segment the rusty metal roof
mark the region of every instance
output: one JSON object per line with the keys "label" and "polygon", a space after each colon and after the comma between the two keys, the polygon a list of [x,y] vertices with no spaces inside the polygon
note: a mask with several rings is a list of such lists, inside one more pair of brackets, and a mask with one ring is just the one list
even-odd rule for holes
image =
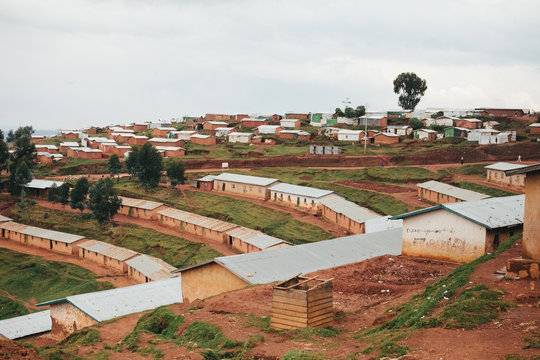
{"label": "rusty metal roof", "polygon": [[188,212],[172,208],[157,210],[157,214],[172,218],[178,220],[188,223],[206,228],[211,230],[220,232],[224,232],[230,229],[239,226],[234,224],[211,218],[206,217]]}
{"label": "rusty metal roof", "polygon": [[93,240],[89,240],[77,245],[80,246],[79,247],[105,256],[120,261],[124,261],[130,258],[139,254],[139,253],[132,250],[106,243],[101,241]]}
{"label": "rusty metal roof", "polygon": [[176,277],[167,279],[114,289],[71,296],[60,299],[38,304],[38,306],[52,305],[59,303],[68,302],[93,319],[99,322],[113,319],[118,317],[143,311],[154,309],[161,306],[182,302],[183,300],[182,296],[181,277]]}
{"label": "rusty metal roof", "polygon": [[164,205],[163,203],[139,199],[138,199],[119,196],[117,197],[122,200],[122,205],[125,206],[150,210],[156,209],[158,207]]}
{"label": "rusty metal roof", "polygon": [[11,340],[42,333],[50,331],[52,326],[52,323],[50,315],[50,310],[46,310],[38,312],[3,320],[0,320],[0,334]]}
{"label": "rusty metal roof", "polygon": [[126,261],[129,266],[138,271],[153,281],[158,280],[169,278],[171,277],[171,272],[176,269],[176,268],[162,260],[155,257],[148,255],[142,254]]}

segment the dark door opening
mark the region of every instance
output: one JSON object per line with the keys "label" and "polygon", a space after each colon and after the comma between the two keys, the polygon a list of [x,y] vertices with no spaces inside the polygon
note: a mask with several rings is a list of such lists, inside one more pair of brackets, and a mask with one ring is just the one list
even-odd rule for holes
{"label": "dark door opening", "polygon": [[232,245],[233,241],[233,237],[231,236],[229,236],[229,245]]}
{"label": "dark door opening", "polygon": [[493,250],[494,250],[498,249],[500,242],[499,238],[499,234],[498,234],[496,235],[495,236],[493,242]]}
{"label": "dark door opening", "polygon": [[50,249],[53,249],[53,244],[52,240],[49,240],[50,244],[49,243]]}
{"label": "dark door opening", "polygon": [[225,184],[222,184],[222,191],[225,191]]}

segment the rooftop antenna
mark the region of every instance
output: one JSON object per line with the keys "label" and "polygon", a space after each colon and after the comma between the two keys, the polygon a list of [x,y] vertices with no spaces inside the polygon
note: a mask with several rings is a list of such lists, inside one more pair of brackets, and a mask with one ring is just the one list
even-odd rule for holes
{"label": "rooftop antenna", "polygon": [[341,102],[344,104],[345,108],[347,107],[351,107],[350,106],[351,103],[350,98],[347,97],[344,101]]}

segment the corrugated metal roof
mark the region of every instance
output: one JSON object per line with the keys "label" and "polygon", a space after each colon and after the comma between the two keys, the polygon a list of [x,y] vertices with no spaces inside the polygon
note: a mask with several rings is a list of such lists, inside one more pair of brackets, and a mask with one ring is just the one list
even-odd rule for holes
{"label": "corrugated metal roof", "polygon": [[126,262],[129,266],[138,271],[153,281],[168,278],[171,276],[171,271],[176,270],[176,268],[160,259],[154,257],[149,255],[142,254],[138,256],[128,260]]}
{"label": "corrugated metal roof", "polygon": [[270,192],[271,191],[281,192],[293,195],[314,198],[320,198],[327,195],[334,193],[333,191],[328,190],[324,190],[310,187],[295,185],[284,183],[280,183],[269,188]]}
{"label": "corrugated metal roof", "polygon": [[223,232],[238,226],[234,224],[211,218],[172,208],[167,208],[156,211],[157,214],[172,218],[181,221],[192,224],[209,229],[214,231]]}
{"label": "corrugated metal roof", "polygon": [[365,233],[370,233],[399,228],[402,230],[403,220],[394,220],[390,219],[390,215],[382,217],[366,220],[365,225]]}
{"label": "corrugated metal roof", "polygon": [[212,137],[209,135],[199,134],[195,134],[190,136],[193,138],[197,138],[204,139]]}
{"label": "corrugated metal roof", "polygon": [[59,144],[59,146],[70,147],[78,147],[79,145],[79,143],[77,142],[63,142]]}
{"label": "corrugated metal roof", "polygon": [[229,136],[232,137],[250,136],[255,135],[252,133],[242,132],[233,132],[235,133],[230,133]]}
{"label": "corrugated metal roof", "polygon": [[310,135],[310,133],[302,130],[283,130],[279,133],[289,133],[301,135]]}
{"label": "corrugated metal roof", "polygon": [[44,311],[38,312],[26,315],[3,320],[0,320],[0,334],[11,340],[38,334],[49,331],[51,330],[52,324],[50,314],[50,310],[46,310]]}
{"label": "corrugated metal roof", "polygon": [[12,219],[7,217],[0,214],[0,222],[3,222],[12,221]]}
{"label": "corrugated metal roof", "polygon": [[57,187],[59,187],[64,184],[64,182],[58,181],[47,180],[39,179],[33,179],[33,180],[26,184],[25,187],[30,188],[40,189],[44,189],[51,188],[55,183]]}
{"label": "corrugated metal roof", "polygon": [[139,199],[138,199],[119,196],[117,197],[122,200],[122,205],[125,206],[144,209],[151,210],[152,210],[160,206],[164,205],[163,203]]}
{"label": "corrugated metal roof", "polygon": [[149,142],[163,143],[168,142],[183,142],[183,140],[174,138],[152,138],[147,141]]}
{"label": "corrugated metal roof", "polygon": [[313,243],[276,249],[271,251],[264,251],[217,258],[214,260],[250,284],[262,284],[285,280],[299,273],[307,273],[352,263],[387,254],[400,256],[402,247],[401,229],[393,229],[391,230],[368,234],[356,235]]}
{"label": "corrugated metal roof", "polygon": [[484,167],[487,169],[504,171],[522,168],[527,166],[527,165],[502,162],[497,162],[499,163],[492,164]]}
{"label": "corrugated metal roof", "polygon": [[442,194],[451,196],[457,199],[465,201],[472,201],[490,198],[490,196],[484,194],[469,190],[456,187],[451,185],[436,181],[433,180],[418,184],[417,183],[417,187],[437,192]]}
{"label": "corrugated metal roof", "polygon": [[48,239],[69,244],[85,238],[84,236],[76,235],[57,231],[46,229],[29,226],[27,228],[20,231],[20,233],[29,235],[45,239]]}
{"label": "corrugated metal roof", "polygon": [[130,258],[139,254],[139,253],[129,249],[117,246],[103,242],[95,240],[89,240],[77,245],[81,248],[83,248],[89,251],[95,252],[116,260],[124,261]]}
{"label": "corrugated metal roof", "polygon": [[20,232],[27,228],[28,227],[27,225],[14,222],[7,222],[3,223],[0,223],[0,229],[3,229],[16,232]]}
{"label": "corrugated metal roof", "polygon": [[409,217],[436,210],[443,209],[465,218],[468,220],[485,227],[490,230],[498,228],[518,225],[523,224],[525,195],[517,195],[515,196],[500,197],[474,201],[470,201],[444,204],[429,208],[415,211],[393,217],[390,219],[403,219]]}
{"label": "corrugated metal roof", "polygon": [[40,144],[36,144],[35,147],[36,149],[41,148],[45,148],[54,150],[58,150],[58,148],[54,145],[48,145]]}
{"label": "corrugated metal roof", "polygon": [[229,124],[225,122],[215,121],[205,121],[208,123],[215,125],[223,125],[227,126]]}
{"label": "corrugated metal roof", "polygon": [[205,182],[209,182],[214,181],[215,177],[214,175],[207,175],[199,179],[198,180],[198,181]]}
{"label": "corrugated metal roof", "polygon": [[336,194],[332,194],[329,196],[327,196],[320,200],[321,204],[329,208],[335,212],[340,213],[344,215],[354,221],[358,223],[362,223],[367,220],[381,217],[380,215],[368,209],[351,202]]}
{"label": "corrugated metal roof", "polygon": [[173,278],[120,288],[96,292],[70,296],[65,298],[44,303],[37,305],[40,306],[63,302],[68,302],[73,305],[98,322],[104,321],[130,314],[153,309],[162,306],[183,302],[180,276]]}
{"label": "corrugated metal roof", "polygon": [[384,135],[382,136],[395,137],[399,137],[399,135],[391,133],[384,132],[380,132],[376,134],[373,136]]}
{"label": "corrugated metal roof", "polygon": [[227,181],[246,184],[261,186],[267,186],[279,180],[278,179],[261,177],[244,175],[228,173],[223,173],[215,177],[215,180]]}
{"label": "corrugated metal roof", "polygon": [[532,172],[538,172],[540,169],[540,163],[536,163],[538,164],[529,165],[524,167],[520,169],[516,169],[504,171],[507,176],[526,173],[525,174]]}
{"label": "corrugated metal roof", "polygon": [[83,236],[75,235],[46,229],[29,226],[21,224],[14,222],[8,222],[6,223],[0,223],[0,228],[4,229],[45,239],[48,239],[65,243],[71,243],[86,238]]}
{"label": "corrugated metal roof", "polygon": [[258,248],[263,250],[280,244],[289,243],[281,239],[270,236],[259,231],[239,226],[239,227],[233,229],[226,232],[227,235],[237,238],[244,242],[252,245]]}

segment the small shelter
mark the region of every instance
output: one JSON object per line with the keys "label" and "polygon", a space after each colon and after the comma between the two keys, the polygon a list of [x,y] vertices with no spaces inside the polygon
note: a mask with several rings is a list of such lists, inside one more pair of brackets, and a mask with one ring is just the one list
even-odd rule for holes
{"label": "small shelter", "polygon": [[515,190],[522,191],[525,189],[525,173],[508,176],[504,173],[508,170],[520,169],[525,167],[528,165],[517,164],[502,162],[497,163],[485,166],[486,172],[486,178],[488,182],[502,186],[508,187]]}
{"label": "small shelter", "polygon": [[417,184],[418,192],[418,197],[423,200],[438,204],[451,203],[466,201],[472,201],[490,198],[490,196],[470,190],[460,188],[437,181],[431,180],[423,183]]}
{"label": "small shelter", "polygon": [[310,187],[295,185],[284,183],[279,183],[269,188],[270,195],[269,199],[274,202],[284,206],[295,208],[309,213],[316,214],[319,212],[319,203],[326,197],[334,193],[333,191],[314,188]]}
{"label": "small shelter", "polygon": [[228,173],[222,173],[214,178],[214,191],[240,195],[250,197],[262,199],[268,199],[269,195],[268,189],[273,185],[279,183],[278,179],[244,175]]}
{"label": "small shelter", "polygon": [[172,270],[176,270],[176,268],[160,259],[149,255],[142,254],[125,261],[128,267],[128,276],[142,283],[170,278]]}
{"label": "small shelter", "polygon": [[28,197],[43,199],[48,199],[48,193],[49,189],[55,186],[58,187],[62,186],[65,182],[40,179],[33,179],[24,186],[26,192]]}
{"label": "small shelter", "polygon": [[128,267],[125,261],[140,254],[127,248],[120,247],[107,243],[95,240],[90,240],[79,243],[79,257],[117,270],[123,273],[127,273]]}
{"label": "small shelter", "polygon": [[325,327],[332,326],[333,322],[333,308],[332,279],[324,280],[315,277],[309,278],[300,276],[296,276],[292,278],[273,286],[271,325],[271,329],[280,330],[293,329],[311,327]]}
{"label": "small shelter", "polygon": [[150,220],[154,218],[157,211],[167,207],[163,203],[133,198],[119,196],[118,198],[122,201],[121,205],[118,211],[118,213],[123,215],[145,219]]}
{"label": "small shelter", "polygon": [[281,239],[270,236],[259,231],[239,226],[225,232],[224,237],[224,241],[227,245],[244,253],[256,252],[271,249],[275,249],[288,246],[291,246],[291,244]]}

